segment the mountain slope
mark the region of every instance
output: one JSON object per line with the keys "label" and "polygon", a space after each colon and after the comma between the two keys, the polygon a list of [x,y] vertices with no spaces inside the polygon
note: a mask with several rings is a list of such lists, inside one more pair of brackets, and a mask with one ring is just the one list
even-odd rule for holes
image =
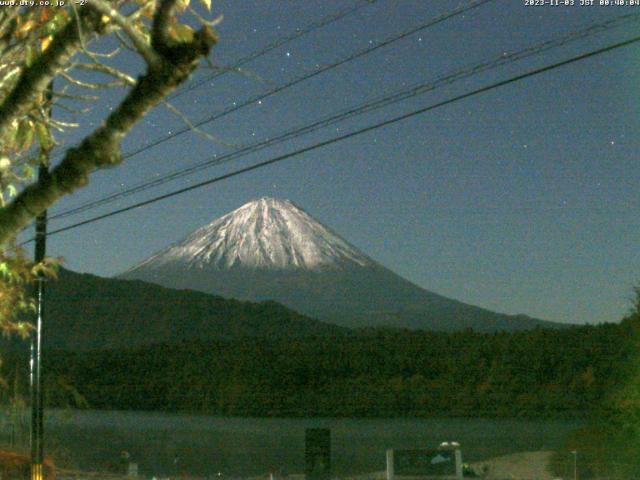
{"label": "mountain slope", "polygon": [[251,202],[197,230],[178,243],[159,252],[123,274],[119,278],[144,280],[173,288],[187,288],[244,300],[275,300],[306,315],[347,327],[389,326],[393,327],[449,331],[470,328],[480,331],[519,330],[543,326],[563,326],[519,315],[513,316],[493,312],[444,297],[419,287],[378,264],[291,202],[267,198]]}
{"label": "mountain slope", "polygon": [[62,269],[59,280],[49,282],[47,286],[45,334],[47,347],[74,350],[131,348],[136,346],[161,343],[174,344],[190,341],[202,341],[249,336],[266,336],[270,338],[291,338],[310,335],[340,335],[346,330],[307,318],[274,302],[255,303],[230,300],[199,292],[173,290],[140,281],[129,281],[103,278],[87,274],[80,274]]}

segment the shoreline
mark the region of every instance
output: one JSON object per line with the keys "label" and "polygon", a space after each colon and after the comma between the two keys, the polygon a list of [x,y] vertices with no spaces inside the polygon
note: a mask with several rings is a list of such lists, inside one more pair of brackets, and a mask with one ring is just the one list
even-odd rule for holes
{"label": "shoreline", "polygon": [[[549,470],[550,459],[553,452],[548,450],[540,451],[525,451],[489,458],[485,460],[471,463],[470,467],[480,475],[476,479],[487,480],[552,480],[556,478]],[[228,480],[305,480],[305,475],[298,473],[279,476],[269,473],[259,475],[240,477],[195,476],[185,475],[174,477],[150,477],[146,476],[130,477],[124,475],[102,472],[91,472],[60,469],[55,477],[59,480],[77,480],[81,479],[94,480],[130,480],[134,479],[145,480],[167,480],[171,479],[184,480],[210,480],[218,478]],[[386,480],[386,470],[353,475],[341,476],[334,476],[331,480]]]}

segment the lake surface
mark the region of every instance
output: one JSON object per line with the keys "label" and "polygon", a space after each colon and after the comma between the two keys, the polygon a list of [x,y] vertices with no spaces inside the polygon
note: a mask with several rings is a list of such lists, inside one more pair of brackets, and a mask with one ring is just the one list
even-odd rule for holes
{"label": "lake surface", "polygon": [[321,427],[331,429],[333,471],[339,475],[377,471],[385,469],[385,451],[389,448],[433,448],[443,441],[457,441],[462,444],[463,461],[474,461],[512,452],[555,449],[561,445],[565,434],[582,425],[581,421],[562,420],[478,419],[349,419],[333,418],[285,419],[263,418],[228,418],[200,415],[186,415],[149,412],[75,411],[66,412],[47,412],[45,429],[47,453],[53,453],[57,463],[87,470],[101,470],[117,468],[121,451],[129,452],[133,461],[138,463],[141,474],[161,476],[178,473],[206,476],[221,473],[225,476],[255,475],[284,470],[291,473],[304,471],[304,437],[306,428]]}

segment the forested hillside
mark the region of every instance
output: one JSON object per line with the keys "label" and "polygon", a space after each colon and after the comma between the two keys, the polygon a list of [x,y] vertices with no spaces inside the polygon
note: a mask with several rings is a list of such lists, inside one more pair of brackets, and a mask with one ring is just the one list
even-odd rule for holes
{"label": "forested hillside", "polygon": [[63,376],[76,386],[93,408],[193,411],[227,415],[436,416],[565,416],[584,415],[598,407],[599,402],[622,381],[622,366],[631,357],[632,347],[628,341],[630,326],[625,323],[510,333],[482,334],[473,332],[445,333],[381,330],[364,330],[353,336],[314,336],[292,339],[246,338],[169,346],[157,345],[127,351],[119,350],[75,353],[49,352],[47,368],[51,375]]}
{"label": "forested hillside", "polygon": [[245,302],[187,290],[174,290],[139,281],[115,280],[61,269],[58,281],[50,282],[47,292],[47,317],[44,328],[45,345],[52,348],[77,351],[84,350],[135,348],[142,345],[165,343],[179,343],[198,340],[260,336],[271,338],[312,335],[337,335],[347,333],[346,329],[305,317],[273,301],[257,302]]}

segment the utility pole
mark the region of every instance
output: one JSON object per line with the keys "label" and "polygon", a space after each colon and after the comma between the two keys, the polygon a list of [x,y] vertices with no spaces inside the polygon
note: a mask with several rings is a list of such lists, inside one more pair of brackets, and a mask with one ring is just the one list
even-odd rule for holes
{"label": "utility pole", "polygon": [[[43,404],[42,381],[42,335],[43,331],[45,284],[46,279],[43,273],[39,271],[36,286],[37,315],[35,329],[35,337],[31,336],[30,361],[30,387],[31,409],[31,431],[30,435],[31,457],[31,480],[44,480],[43,466],[44,460],[43,437]],[[36,217],[35,227],[36,231],[34,260],[36,264],[44,260],[46,253],[47,219],[47,211],[45,210]],[[47,183],[50,177],[49,166],[50,147],[46,148],[41,147],[38,174],[38,183]],[[53,85],[49,84],[46,96],[48,115],[51,117]]]}
{"label": "utility pole", "polygon": [[[32,335],[31,344],[31,373],[30,377],[31,391],[31,480],[43,480],[43,418],[42,385],[42,367],[41,363],[42,351],[42,332],[44,312],[45,279],[43,273],[38,273],[36,298],[37,306],[37,316],[35,328],[35,339]],[[39,263],[44,259],[46,251],[47,212],[45,211],[36,218],[35,262]],[[39,168],[38,177],[39,181],[46,178],[49,174],[47,165],[41,164]]]}

